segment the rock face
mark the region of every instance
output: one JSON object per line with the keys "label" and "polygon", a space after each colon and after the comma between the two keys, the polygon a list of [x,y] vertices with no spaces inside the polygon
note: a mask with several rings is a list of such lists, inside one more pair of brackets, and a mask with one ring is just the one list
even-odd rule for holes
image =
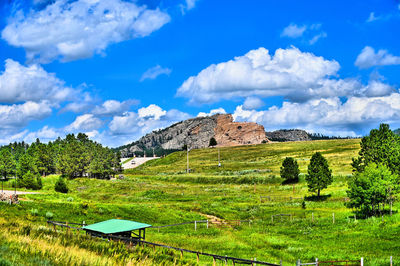
{"label": "rock face", "polygon": [[279,130],[271,132],[267,132],[265,133],[267,138],[272,141],[307,141],[312,140],[310,136],[306,131],[298,129],[291,129],[287,130]]}
{"label": "rock face", "polygon": [[265,130],[263,126],[256,123],[248,122],[233,122],[232,115],[219,115],[217,118],[217,125],[215,129],[215,138],[219,146],[232,146],[248,144],[258,144],[265,140],[266,142]]}
{"label": "rock face", "polygon": [[265,135],[264,127],[255,123],[241,122],[234,122],[231,114],[218,114],[210,117],[201,117],[182,121],[162,130],[154,131],[146,135],[137,141],[125,147],[121,151],[122,156],[130,156],[137,151],[144,151],[145,149],[160,148],[168,150],[179,149],[186,145],[191,148],[201,148],[208,147],[210,139],[214,137],[219,146],[230,146],[248,144],[258,144],[267,139]]}

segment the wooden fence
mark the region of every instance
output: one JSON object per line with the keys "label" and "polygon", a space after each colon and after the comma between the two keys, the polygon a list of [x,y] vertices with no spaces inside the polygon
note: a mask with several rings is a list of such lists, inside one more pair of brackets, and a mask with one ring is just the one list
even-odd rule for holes
{"label": "wooden fence", "polygon": [[[180,251],[182,258],[184,253],[184,252],[194,254],[196,254],[198,264],[200,261],[200,256],[207,256],[213,258],[213,265],[216,265],[216,261],[219,260],[228,263],[228,261],[232,261],[233,265],[240,264],[259,265],[282,266],[282,261],[280,264],[276,264],[272,263],[254,260],[245,259],[208,253],[180,248],[141,240],[134,238],[115,236],[108,235],[107,239],[119,241],[122,241],[129,245],[138,244],[143,244],[155,247],[160,247]],[[74,227],[69,225],[83,225],[85,224],[63,222],[53,221],[47,221],[47,223],[53,225],[54,230],[56,231],[56,226],[63,227],[67,229],[67,233],[71,229],[80,230],[84,230],[80,227]],[[177,226],[182,224],[176,224]],[[184,224],[189,224],[187,223],[181,223]]]}

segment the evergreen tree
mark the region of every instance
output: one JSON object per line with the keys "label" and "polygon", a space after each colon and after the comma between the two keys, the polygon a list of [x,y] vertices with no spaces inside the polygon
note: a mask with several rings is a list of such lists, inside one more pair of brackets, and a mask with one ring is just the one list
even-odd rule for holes
{"label": "evergreen tree", "polygon": [[375,129],[371,130],[369,136],[363,137],[360,144],[361,148],[359,152],[359,158],[353,158],[352,166],[354,172],[362,172],[366,166],[371,163],[381,164],[385,164],[394,173],[400,174],[400,137],[390,130],[389,125],[385,124],[381,124],[379,129]]}
{"label": "evergreen tree", "polygon": [[312,155],[312,157],[308,166],[308,174],[306,175],[306,179],[308,186],[310,192],[314,192],[317,191],[317,195],[319,198],[321,190],[327,188],[327,186],[331,184],[333,180],[332,173],[331,169],[330,169],[327,161],[320,152],[317,152]]}
{"label": "evergreen tree", "polygon": [[287,184],[288,183],[298,182],[299,178],[299,173],[300,173],[298,164],[296,160],[294,158],[290,157],[286,157],[282,163],[282,165],[280,169],[280,174],[282,179],[283,178]]}
{"label": "evergreen tree", "polygon": [[23,175],[29,171],[36,174],[37,173],[38,173],[34,158],[27,153],[24,153],[20,158],[17,164],[17,171],[16,173],[19,178],[22,178]]}
{"label": "evergreen tree", "polygon": [[217,142],[215,138],[213,137],[212,137],[209,142],[209,146],[212,147],[217,145]]}
{"label": "evergreen tree", "polygon": [[2,149],[0,152],[0,174],[3,179],[6,179],[11,176],[15,174],[16,163],[14,158],[9,149]]}
{"label": "evergreen tree", "polygon": [[55,184],[55,191],[57,192],[64,193],[68,193],[69,189],[68,190],[67,184],[65,180],[61,175]]}

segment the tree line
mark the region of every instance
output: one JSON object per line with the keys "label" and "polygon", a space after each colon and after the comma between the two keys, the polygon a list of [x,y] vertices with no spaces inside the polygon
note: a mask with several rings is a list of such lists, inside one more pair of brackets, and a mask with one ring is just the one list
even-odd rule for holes
{"label": "tree line", "polygon": [[51,142],[43,143],[38,139],[33,143],[29,145],[24,142],[15,142],[0,148],[0,174],[3,181],[15,176],[18,177],[16,186],[37,189],[41,189],[41,176],[45,176],[51,174],[60,174],[64,177],[71,178],[84,177],[104,179],[108,179],[116,174],[121,173],[122,169],[119,152],[114,153],[111,149],[89,139],[86,134],[80,133],[76,135],[70,134],[63,139],[59,138]]}

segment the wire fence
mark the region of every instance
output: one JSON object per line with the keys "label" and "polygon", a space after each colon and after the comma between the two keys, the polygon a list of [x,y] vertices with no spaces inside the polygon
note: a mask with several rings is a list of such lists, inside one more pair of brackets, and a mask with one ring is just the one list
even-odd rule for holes
{"label": "wire fence", "polygon": [[[175,247],[167,245],[156,243],[151,242],[135,238],[118,236],[112,235],[105,235],[104,238],[111,240],[122,241],[129,245],[136,244],[142,244],[149,245],[155,247],[160,247],[180,251],[182,258],[184,252],[188,253],[195,254],[199,263],[200,256],[205,256],[212,257],[214,265],[216,264],[216,260],[219,260],[228,263],[228,261],[232,261],[233,265],[238,264],[263,265],[278,266],[282,266],[282,261],[278,264],[271,263],[262,261],[258,261],[254,259],[246,259],[238,258],[230,256],[226,256],[198,251]],[[53,225],[56,232],[56,226],[64,227],[68,229],[85,230],[80,227],[76,227],[70,226],[70,224],[75,225],[84,225],[86,224],[73,223],[54,221],[47,221],[47,223]],[[194,222],[189,222],[185,223],[178,224],[172,225],[169,226],[174,226],[193,223]]]}

